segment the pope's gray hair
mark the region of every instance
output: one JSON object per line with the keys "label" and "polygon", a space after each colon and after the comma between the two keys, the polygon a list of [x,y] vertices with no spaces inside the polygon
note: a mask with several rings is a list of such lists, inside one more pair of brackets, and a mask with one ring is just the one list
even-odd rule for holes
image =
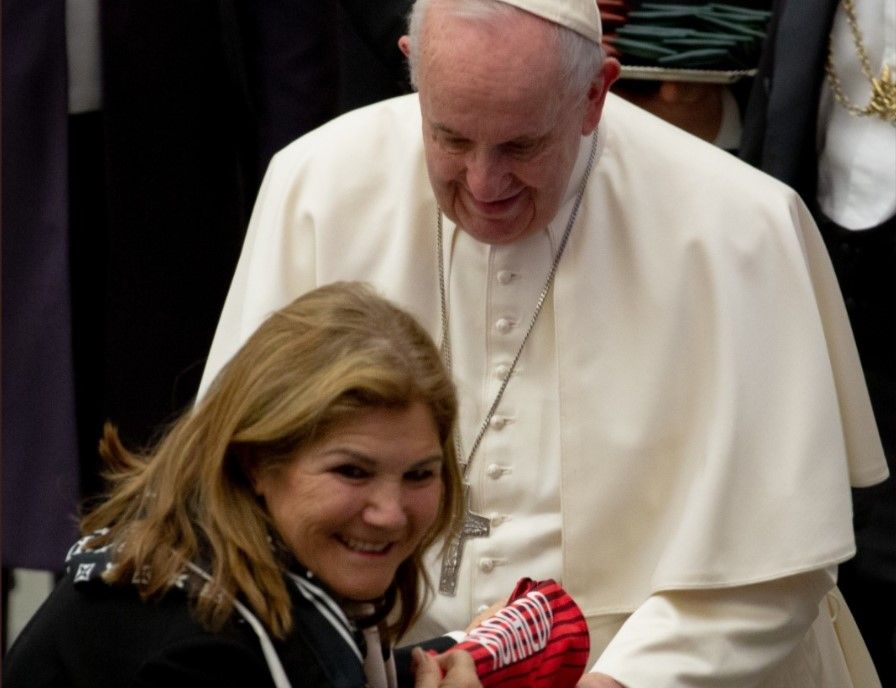
{"label": "pope's gray hair", "polygon": [[[602,67],[605,54],[603,48],[575,31],[559,24],[548,22],[555,30],[561,73],[560,84],[565,86],[565,94],[579,101],[584,101],[590,84]],[[449,15],[500,28],[508,16],[525,11],[500,0],[440,0]],[[423,28],[428,11],[435,0],[415,0],[408,18],[408,33],[410,41],[409,67],[411,84],[417,90],[420,51]]]}

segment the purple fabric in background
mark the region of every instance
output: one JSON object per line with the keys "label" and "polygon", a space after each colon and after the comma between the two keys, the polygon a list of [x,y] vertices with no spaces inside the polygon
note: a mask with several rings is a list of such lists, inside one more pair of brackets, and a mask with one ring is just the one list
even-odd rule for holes
{"label": "purple fabric in background", "polygon": [[2,566],[60,570],[67,549],[76,534],[75,512],[78,498],[78,465],[74,412],[68,268],[67,215],[67,88],[64,1],[2,0],[2,242],[2,444]]}

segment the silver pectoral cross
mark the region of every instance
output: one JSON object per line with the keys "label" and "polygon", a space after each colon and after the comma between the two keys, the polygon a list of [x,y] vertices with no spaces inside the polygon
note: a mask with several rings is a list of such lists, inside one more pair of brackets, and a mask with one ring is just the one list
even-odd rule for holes
{"label": "silver pectoral cross", "polygon": [[462,528],[458,534],[452,538],[447,547],[442,562],[439,585],[439,593],[448,596],[454,596],[456,592],[458,572],[466,540],[470,538],[488,537],[490,533],[490,519],[472,511],[470,507],[470,486],[465,483],[463,487],[463,500],[465,512]]}

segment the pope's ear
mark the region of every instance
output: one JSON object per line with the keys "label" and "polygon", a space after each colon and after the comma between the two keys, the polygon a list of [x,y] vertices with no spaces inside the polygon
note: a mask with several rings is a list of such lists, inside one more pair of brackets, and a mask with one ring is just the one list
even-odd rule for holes
{"label": "pope's ear", "polygon": [[404,35],[399,38],[398,42],[398,46],[401,51],[405,56],[405,57],[409,57],[410,53],[410,40],[408,35]]}
{"label": "pope's ear", "polygon": [[586,112],[582,127],[582,135],[590,135],[599,123],[607,94],[611,86],[619,76],[621,70],[620,63],[614,58],[608,57],[604,61],[601,71],[591,83],[586,99]]}

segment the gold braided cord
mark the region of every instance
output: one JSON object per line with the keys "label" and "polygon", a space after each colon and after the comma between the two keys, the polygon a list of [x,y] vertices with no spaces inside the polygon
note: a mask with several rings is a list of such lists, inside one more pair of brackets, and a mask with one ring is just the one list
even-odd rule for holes
{"label": "gold braided cord", "polygon": [[871,85],[871,95],[868,103],[863,109],[854,104],[844,93],[841,81],[835,70],[833,56],[833,39],[829,44],[826,71],[829,83],[837,102],[855,116],[872,116],[877,117],[896,126],[896,70],[892,71],[889,65],[884,64],[878,77],[873,75],[862,35],[857,22],[853,0],[841,0],[852,35],[856,53],[860,61],[862,72]]}

